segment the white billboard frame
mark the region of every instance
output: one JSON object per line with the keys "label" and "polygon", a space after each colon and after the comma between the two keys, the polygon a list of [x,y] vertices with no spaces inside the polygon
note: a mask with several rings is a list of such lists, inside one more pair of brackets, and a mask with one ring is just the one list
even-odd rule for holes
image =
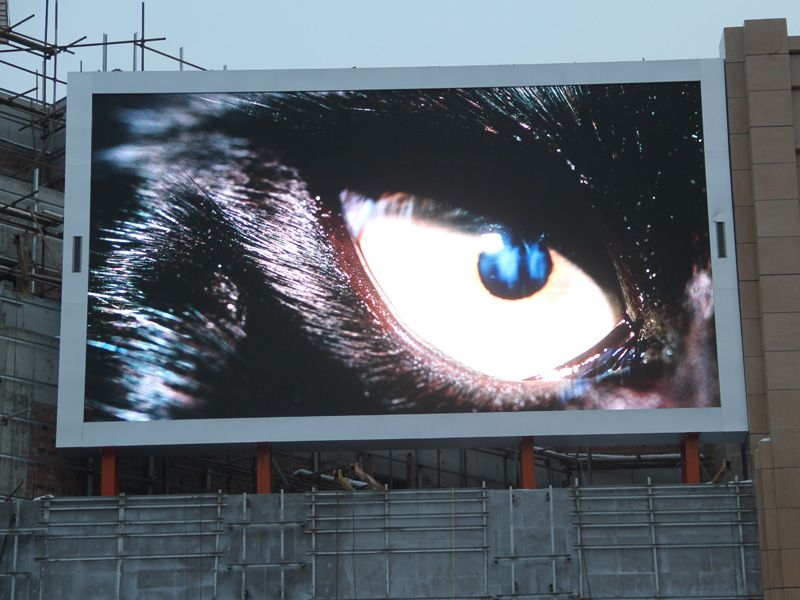
{"label": "white billboard frame", "polygon": [[[525,436],[535,436],[540,444],[599,445],[642,443],[675,443],[685,432],[700,432],[704,442],[741,441],[748,429],[731,193],[724,69],[721,58],[684,61],[513,66],[267,71],[73,73],[69,74],[62,313],[57,438],[58,448],[137,447],[185,447],[212,444],[237,445],[267,442],[286,448],[363,447],[367,448],[392,447],[502,446]],[[253,92],[457,88],[673,82],[700,81],[701,89],[710,231],[721,407],[492,413],[246,418],[128,422],[83,422],[86,360],[92,120],[92,97],[96,94]],[[718,257],[718,231],[725,231],[726,256]],[[72,252],[76,238],[82,239],[82,252]]]}

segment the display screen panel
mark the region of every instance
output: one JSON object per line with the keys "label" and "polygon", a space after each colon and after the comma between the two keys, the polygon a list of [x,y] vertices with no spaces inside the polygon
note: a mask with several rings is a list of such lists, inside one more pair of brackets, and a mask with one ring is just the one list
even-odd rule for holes
{"label": "display screen panel", "polygon": [[633,82],[261,91],[114,91],[91,94],[89,247],[82,422],[170,421],[502,413],[538,413],[721,408],[702,84],[699,80]]}

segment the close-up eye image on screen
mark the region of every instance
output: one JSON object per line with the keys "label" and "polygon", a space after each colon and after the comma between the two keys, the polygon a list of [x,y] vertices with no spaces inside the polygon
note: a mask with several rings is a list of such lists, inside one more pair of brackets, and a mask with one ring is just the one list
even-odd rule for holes
{"label": "close-up eye image on screen", "polygon": [[87,350],[84,419],[94,421],[713,407],[720,405],[700,82],[680,82],[388,90],[229,93],[95,93],[92,98]]}

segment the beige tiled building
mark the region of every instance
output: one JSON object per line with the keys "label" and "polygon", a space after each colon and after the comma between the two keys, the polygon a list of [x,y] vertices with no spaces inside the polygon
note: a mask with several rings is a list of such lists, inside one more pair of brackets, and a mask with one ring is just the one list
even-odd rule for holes
{"label": "beige tiled building", "polygon": [[750,419],[750,443],[755,471],[765,600],[800,600],[800,202],[798,194],[800,139],[800,36],[788,36],[785,19],[746,21],[743,27],[725,28],[721,51],[725,57],[732,178],[747,393]]}

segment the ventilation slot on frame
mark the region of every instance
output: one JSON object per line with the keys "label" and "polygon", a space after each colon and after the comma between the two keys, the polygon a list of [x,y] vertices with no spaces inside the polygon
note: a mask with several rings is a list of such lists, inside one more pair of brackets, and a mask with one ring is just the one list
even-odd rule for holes
{"label": "ventilation slot on frame", "polygon": [[718,258],[726,258],[727,256],[726,242],[725,225],[724,221],[716,221],[716,232],[718,252]]}
{"label": "ventilation slot on frame", "polygon": [[73,236],[72,263],[72,272],[77,273],[81,272],[82,246],[82,236]]}

